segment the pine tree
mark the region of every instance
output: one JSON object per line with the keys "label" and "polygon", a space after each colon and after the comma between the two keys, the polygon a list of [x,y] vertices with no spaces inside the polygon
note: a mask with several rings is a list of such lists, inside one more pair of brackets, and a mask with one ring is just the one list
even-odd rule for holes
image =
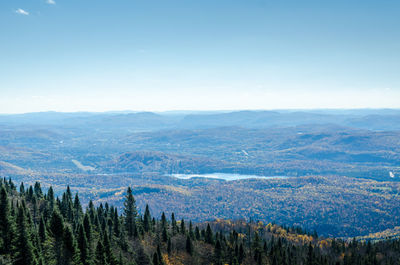
{"label": "pine tree", "polygon": [[113,253],[111,249],[111,245],[107,231],[104,231],[103,240],[103,245],[104,251],[106,258],[108,264],[112,265],[116,265],[116,260]]}
{"label": "pine tree", "polygon": [[83,215],[83,212],[81,204],[79,198],[78,193],[75,194],[74,202],[73,206],[74,210],[75,223],[78,223],[80,219]]}
{"label": "pine tree", "polygon": [[17,250],[14,265],[37,265],[37,260],[34,254],[34,249],[33,245],[31,241],[31,230],[28,223],[24,208],[22,205],[18,210],[17,219],[17,226],[18,238],[16,246]]}
{"label": "pine tree", "polygon": [[62,259],[63,251],[62,253],[63,241],[64,227],[64,223],[63,219],[61,215],[58,211],[53,211],[52,216],[50,220],[50,223],[49,230],[54,240],[53,251],[56,260],[59,265],[62,261]]}
{"label": "pine tree", "polygon": [[63,264],[66,264],[77,265],[81,264],[80,259],[80,254],[75,238],[71,229],[70,226],[65,226],[63,238]]}
{"label": "pine tree", "polygon": [[0,191],[0,254],[8,254],[11,252],[13,244],[13,239],[15,236],[15,224],[11,214],[9,198],[6,190],[4,186],[1,186]]}
{"label": "pine tree", "polygon": [[196,226],[195,231],[195,236],[196,240],[200,240],[200,236],[201,237],[199,228]]}
{"label": "pine tree", "polygon": [[145,214],[144,212],[143,223],[143,227],[145,232],[148,232],[150,230],[151,222],[151,217],[149,209],[149,207],[146,203]]}
{"label": "pine tree", "polygon": [[113,222],[114,226],[114,233],[116,237],[119,237],[121,232],[120,229],[121,231],[120,224],[120,220],[118,214],[117,208],[115,208],[114,213],[114,218]]}
{"label": "pine tree", "polygon": [[23,182],[21,182],[19,190],[20,194],[20,195],[24,195],[25,194],[25,190]]}
{"label": "pine tree", "polygon": [[45,223],[43,215],[42,215],[40,219],[39,228],[39,236],[40,240],[42,243],[46,241],[47,234],[46,223]]}
{"label": "pine tree", "polygon": [[132,189],[128,186],[127,193],[124,203],[124,208],[125,224],[125,228],[128,233],[128,236],[132,237],[133,236],[137,234],[136,219],[137,215],[136,202],[134,198],[132,193]]}
{"label": "pine tree", "polygon": [[167,250],[168,254],[171,254],[172,249],[172,245],[171,240],[172,239],[168,238],[167,246]]}
{"label": "pine tree", "polygon": [[167,228],[164,226],[162,229],[162,240],[163,242],[167,242],[169,237],[168,236]]}
{"label": "pine tree", "polygon": [[216,240],[215,249],[215,253],[216,263],[221,263],[222,259],[222,247],[219,239]]}
{"label": "pine tree", "polygon": [[160,247],[160,245],[157,245],[157,253],[159,261],[159,263],[160,265],[164,264],[164,263]]}
{"label": "pine tree", "polygon": [[186,252],[191,255],[193,254],[193,247],[191,239],[189,235],[187,235],[186,242]]}
{"label": "pine tree", "polygon": [[136,256],[136,261],[137,265],[146,265],[151,264],[151,260],[150,259],[145,252],[142,245],[140,243],[137,249]]}
{"label": "pine tree", "polygon": [[171,216],[172,234],[175,235],[177,232],[177,225],[174,213],[172,213]]}
{"label": "pine tree", "polygon": [[193,226],[191,220],[189,223],[189,235],[193,240],[195,236],[194,235]]}
{"label": "pine tree", "polygon": [[52,186],[50,186],[47,193],[47,200],[49,203],[49,208],[50,206],[49,213],[48,217],[50,217],[50,216],[52,213],[54,209],[54,203],[55,199],[54,196],[54,192]]}
{"label": "pine tree", "polygon": [[183,236],[186,232],[185,223],[183,217],[180,224],[180,231],[182,235],[183,233]]}
{"label": "pine tree", "polygon": [[245,250],[244,252],[243,244],[240,244],[239,251],[238,259],[240,264],[242,264],[243,261],[245,257]]}
{"label": "pine tree", "polygon": [[88,265],[91,264],[90,246],[87,240],[85,229],[83,225],[84,224],[80,224],[78,230],[78,236],[77,240],[78,246],[80,252],[80,256],[81,260],[84,265]]}
{"label": "pine tree", "polygon": [[98,265],[108,265],[105,252],[104,253],[104,248],[102,242],[99,240],[97,244],[95,256],[95,264]]}
{"label": "pine tree", "polygon": [[37,198],[42,198],[43,196],[43,195],[40,183],[39,182],[35,182],[34,187],[34,193]]}
{"label": "pine tree", "polygon": [[313,265],[314,263],[313,247],[312,246],[310,241],[308,248],[307,261],[307,263],[305,264],[309,265]]}
{"label": "pine tree", "polygon": [[153,254],[152,265],[160,265],[159,262],[159,260],[157,252],[156,252]]}
{"label": "pine tree", "polygon": [[209,224],[207,224],[207,226],[205,236],[205,242],[209,244],[213,244],[214,242],[213,238],[213,234],[211,228]]}

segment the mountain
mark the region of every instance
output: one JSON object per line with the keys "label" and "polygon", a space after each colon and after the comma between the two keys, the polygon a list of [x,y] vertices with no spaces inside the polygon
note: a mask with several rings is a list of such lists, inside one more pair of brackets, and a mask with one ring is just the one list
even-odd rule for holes
{"label": "mountain", "polygon": [[159,174],[186,173],[196,173],[213,172],[219,163],[219,161],[199,157],[168,154],[160,152],[142,151],[137,151],[135,152],[125,153],[114,160],[105,164],[105,168],[107,168],[113,172],[147,173],[155,172]]}

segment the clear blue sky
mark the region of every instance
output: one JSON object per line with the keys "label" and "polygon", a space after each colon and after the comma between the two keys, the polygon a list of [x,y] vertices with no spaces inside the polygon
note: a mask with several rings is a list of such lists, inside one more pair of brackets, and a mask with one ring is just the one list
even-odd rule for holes
{"label": "clear blue sky", "polygon": [[378,107],[400,108],[400,1],[374,0],[275,1],[268,0],[35,0],[0,0],[0,113],[10,113],[53,110],[59,111],[162,110],[312,108],[344,108]]}

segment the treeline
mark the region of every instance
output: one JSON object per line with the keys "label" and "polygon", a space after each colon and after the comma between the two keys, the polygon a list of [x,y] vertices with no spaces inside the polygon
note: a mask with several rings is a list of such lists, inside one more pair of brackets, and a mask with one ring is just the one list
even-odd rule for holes
{"label": "treeline", "polygon": [[297,264],[301,265],[400,264],[400,240],[388,240],[376,242],[360,242],[355,240],[347,242],[341,240],[320,238],[314,233],[307,233],[300,228],[284,227],[273,224],[264,225],[258,222],[231,221],[217,220],[209,223],[193,224],[184,220],[177,220],[173,213],[168,219],[164,214],[158,219],[152,216],[148,206],[142,215],[138,212],[131,188],[127,189],[122,214],[116,208],[105,203],[96,207],[91,201],[84,211],[77,194],[73,195],[69,187],[60,198],[56,198],[51,186],[45,194],[38,182],[26,189],[22,183],[18,189],[11,180],[0,179],[0,264],[34,265],[47,264],[68,265],[66,264],[97,265],[150,264],[154,265],[169,264],[253,264],[286,265]]}

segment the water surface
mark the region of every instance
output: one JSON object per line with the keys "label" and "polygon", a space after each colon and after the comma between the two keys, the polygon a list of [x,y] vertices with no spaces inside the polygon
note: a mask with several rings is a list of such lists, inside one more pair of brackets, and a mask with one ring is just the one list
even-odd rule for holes
{"label": "water surface", "polygon": [[205,178],[222,179],[228,181],[238,180],[245,179],[255,179],[253,178],[262,179],[281,179],[288,178],[285,176],[269,176],[249,175],[240,174],[226,173],[210,173],[208,174],[171,174],[167,175],[170,176],[181,179],[201,178]]}

